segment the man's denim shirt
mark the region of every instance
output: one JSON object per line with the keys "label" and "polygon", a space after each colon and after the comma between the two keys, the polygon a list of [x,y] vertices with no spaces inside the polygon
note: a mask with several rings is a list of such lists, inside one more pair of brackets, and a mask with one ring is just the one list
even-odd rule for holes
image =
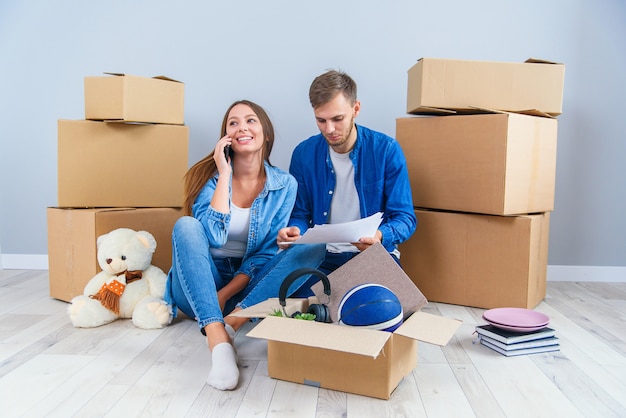
{"label": "man's denim shirt", "polygon": [[[382,245],[390,252],[394,252],[398,244],[408,239],[415,231],[417,220],[415,215],[405,156],[396,139],[356,124],[357,138],[354,148],[350,153],[350,158],[354,166],[356,189],[359,197],[361,217],[367,217],[378,212],[383,212],[383,221],[379,228],[383,236]],[[298,180],[298,191],[295,205],[289,222],[289,226],[298,226],[302,235],[311,226],[327,223],[336,182],[336,178],[330,157],[327,142],[321,133],[301,142],[293,152],[289,172]]]}

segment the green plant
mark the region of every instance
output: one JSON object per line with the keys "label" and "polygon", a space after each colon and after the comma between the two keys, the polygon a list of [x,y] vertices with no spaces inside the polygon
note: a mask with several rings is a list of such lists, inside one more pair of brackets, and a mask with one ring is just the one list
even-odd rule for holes
{"label": "green plant", "polygon": [[[310,313],[304,313],[298,312],[292,317],[296,319],[307,320],[311,321],[315,319],[315,315]],[[282,310],[278,309],[274,309],[274,311],[270,314],[271,316],[284,317]]]}

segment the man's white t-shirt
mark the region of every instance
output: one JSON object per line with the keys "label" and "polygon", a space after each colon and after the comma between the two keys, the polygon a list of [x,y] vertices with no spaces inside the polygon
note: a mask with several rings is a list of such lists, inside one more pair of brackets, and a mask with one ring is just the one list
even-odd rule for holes
{"label": "man's white t-shirt", "polygon": [[[361,219],[359,199],[354,180],[354,166],[350,158],[350,153],[341,154],[336,152],[329,146],[330,155],[336,179],[336,185],[331,203],[329,224],[349,222]],[[348,243],[330,243],[326,245],[328,251],[337,253],[342,252],[359,252],[356,247]]]}

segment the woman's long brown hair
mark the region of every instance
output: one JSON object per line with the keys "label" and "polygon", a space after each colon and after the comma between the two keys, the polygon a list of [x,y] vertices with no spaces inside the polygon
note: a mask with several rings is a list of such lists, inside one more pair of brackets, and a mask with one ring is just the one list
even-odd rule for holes
{"label": "woman's long brown hair", "polygon": [[[184,178],[185,184],[184,188],[185,198],[183,208],[186,215],[192,216],[192,207],[197,197],[205,185],[217,172],[216,165],[214,159],[214,150],[212,152],[196,163],[187,171]],[[264,136],[263,158],[267,163],[271,165],[269,158],[274,142],[274,129],[269,117],[263,108],[257,104],[248,100],[239,100],[230,105],[225,114],[222,123],[220,139],[226,135],[226,131],[228,116],[233,107],[237,105],[242,104],[249,106],[258,117],[262,127]]]}

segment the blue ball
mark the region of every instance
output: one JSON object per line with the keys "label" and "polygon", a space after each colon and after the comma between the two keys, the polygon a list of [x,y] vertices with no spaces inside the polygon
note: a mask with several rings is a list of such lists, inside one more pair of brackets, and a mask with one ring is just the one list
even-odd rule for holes
{"label": "blue ball", "polygon": [[378,284],[367,283],[356,286],[349,290],[342,298],[339,305],[337,317],[339,324],[347,325],[392,332],[402,324],[403,320],[403,311],[402,306],[397,296],[388,288],[382,285]]}

